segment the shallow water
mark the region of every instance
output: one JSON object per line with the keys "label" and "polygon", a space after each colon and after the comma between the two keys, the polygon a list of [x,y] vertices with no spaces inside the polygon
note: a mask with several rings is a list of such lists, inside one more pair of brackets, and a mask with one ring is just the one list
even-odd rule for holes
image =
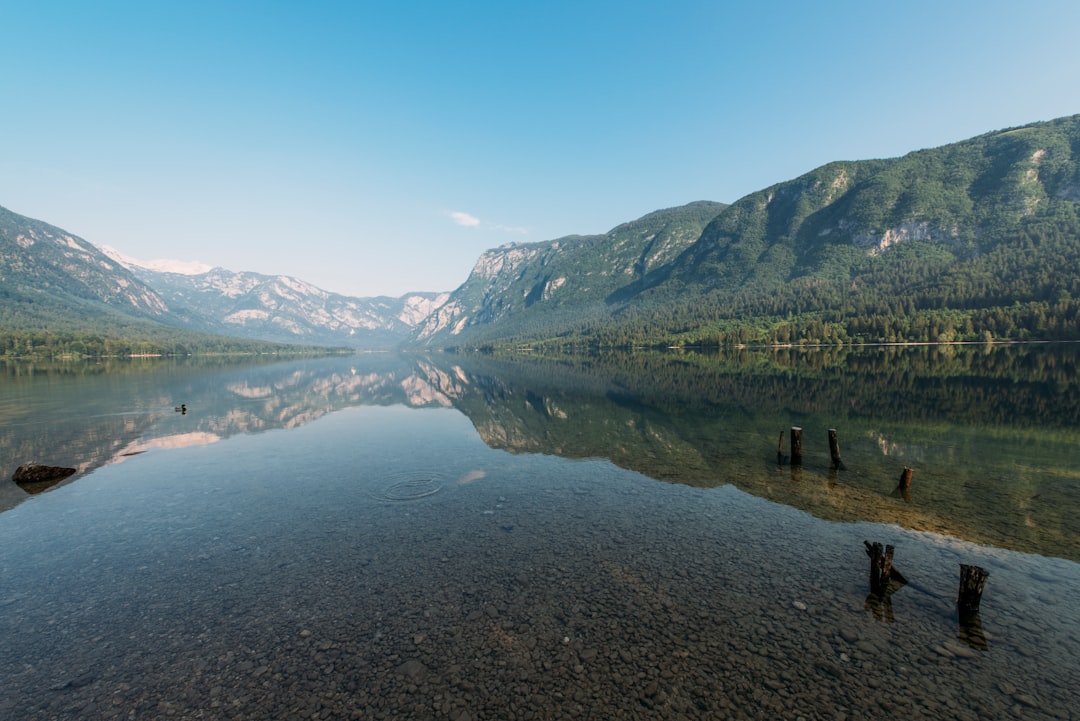
{"label": "shallow water", "polygon": [[[491,432],[513,440],[527,414],[498,424],[493,408],[542,408],[558,420],[558,398],[478,381],[489,376],[451,367],[422,389],[406,365],[364,373],[361,359],[329,361],[185,375],[189,414],[175,414],[169,394],[159,389],[161,425],[143,427],[110,449],[148,447],[141,455],[98,457],[87,472],[0,515],[0,718],[388,718],[447,719],[638,718],[1073,718],[1080,658],[1080,565],[1069,560],[980,545],[958,538],[867,521],[831,522],[716,482],[711,488],[665,483],[601,459],[493,449]],[[883,602],[868,597],[865,539],[896,545],[896,564],[911,581]],[[990,572],[978,628],[960,628],[954,611],[959,563],[978,564]],[[503,399],[483,412],[453,387],[481,384],[480,397]],[[792,469],[761,464],[768,485],[792,484]],[[259,398],[258,409],[211,401],[223,387],[238,398]],[[215,442],[189,445],[167,441],[197,433],[212,434]]]}

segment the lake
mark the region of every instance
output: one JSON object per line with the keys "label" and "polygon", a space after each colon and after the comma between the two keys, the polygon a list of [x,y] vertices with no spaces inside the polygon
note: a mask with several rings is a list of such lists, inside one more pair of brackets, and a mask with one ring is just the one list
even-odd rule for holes
{"label": "lake", "polygon": [[[642,352],[582,358],[372,354],[275,362],[147,359],[94,364],[0,365],[0,719],[656,719],[1075,719],[1080,668],[1080,345],[738,350],[720,354]],[[882,595],[870,593],[866,540],[895,546],[894,566],[907,578]],[[77,474],[32,494],[10,480],[17,466],[29,462],[77,468]],[[977,615],[956,612],[960,563],[989,572]],[[831,462],[828,429],[836,429],[843,467]],[[791,462],[794,427],[802,428],[802,463]],[[903,468],[912,468],[910,489],[897,489]]]}

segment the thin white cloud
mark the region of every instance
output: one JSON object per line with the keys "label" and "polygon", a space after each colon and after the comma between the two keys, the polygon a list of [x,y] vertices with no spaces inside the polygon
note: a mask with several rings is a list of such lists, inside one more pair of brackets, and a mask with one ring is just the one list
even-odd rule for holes
{"label": "thin white cloud", "polygon": [[449,215],[454,222],[459,225],[469,227],[474,227],[479,226],[481,222],[480,219],[468,213],[457,211],[449,212]]}
{"label": "thin white cloud", "polygon": [[528,234],[528,230],[520,226],[512,226],[500,224],[491,224],[482,222],[479,218],[469,213],[461,211],[450,211],[445,214],[455,223],[461,226],[478,228],[482,227],[487,229],[505,233],[524,235]]}

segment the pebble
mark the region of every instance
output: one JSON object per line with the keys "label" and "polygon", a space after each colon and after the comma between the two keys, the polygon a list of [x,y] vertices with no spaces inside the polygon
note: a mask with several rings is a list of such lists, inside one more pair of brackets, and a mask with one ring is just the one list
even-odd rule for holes
{"label": "pebble", "polygon": [[864,653],[871,655],[878,654],[879,650],[875,644],[865,640],[861,640],[855,643],[855,648]]}
{"label": "pebble", "polygon": [[858,633],[848,628],[844,628],[840,630],[840,634],[841,638],[850,643],[854,643],[859,641],[860,637]]}
{"label": "pebble", "polygon": [[415,682],[419,681],[427,674],[428,670],[426,666],[418,659],[413,658],[405,661],[399,665],[397,669],[398,673],[406,677]]}
{"label": "pebble", "polygon": [[1039,705],[1035,698],[1027,694],[1016,694],[1012,696],[1014,700],[1024,706],[1032,708],[1037,708]]}
{"label": "pebble", "polygon": [[792,604],[795,609],[802,611],[807,611],[807,605],[801,601],[795,600]]}
{"label": "pebble", "polygon": [[943,648],[958,657],[965,658],[973,658],[977,656],[977,652],[972,648],[955,642],[947,641],[942,644]]}
{"label": "pebble", "polygon": [[[841,673],[842,673],[840,668],[831,662],[824,660],[818,660],[815,665],[818,670],[828,675],[835,677],[840,677]],[[847,660],[846,655],[842,655],[840,660]]]}

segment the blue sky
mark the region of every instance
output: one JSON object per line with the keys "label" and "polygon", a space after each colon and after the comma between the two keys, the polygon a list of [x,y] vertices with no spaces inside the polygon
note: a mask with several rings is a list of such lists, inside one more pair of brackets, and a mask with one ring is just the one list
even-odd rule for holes
{"label": "blue sky", "polygon": [[451,290],[464,281],[481,251],[509,242],[540,241],[575,233],[598,233],[657,209],[702,199],[730,201],[833,160],[890,157],[995,130],[1080,112],[1080,4],[1074,0],[854,2],[550,1],[526,2],[225,2],[56,2],[0,2],[0,205],[141,259],[178,258],[243,270],[294,275],[332,291],[361,296],[397,295],[416,290]]}

